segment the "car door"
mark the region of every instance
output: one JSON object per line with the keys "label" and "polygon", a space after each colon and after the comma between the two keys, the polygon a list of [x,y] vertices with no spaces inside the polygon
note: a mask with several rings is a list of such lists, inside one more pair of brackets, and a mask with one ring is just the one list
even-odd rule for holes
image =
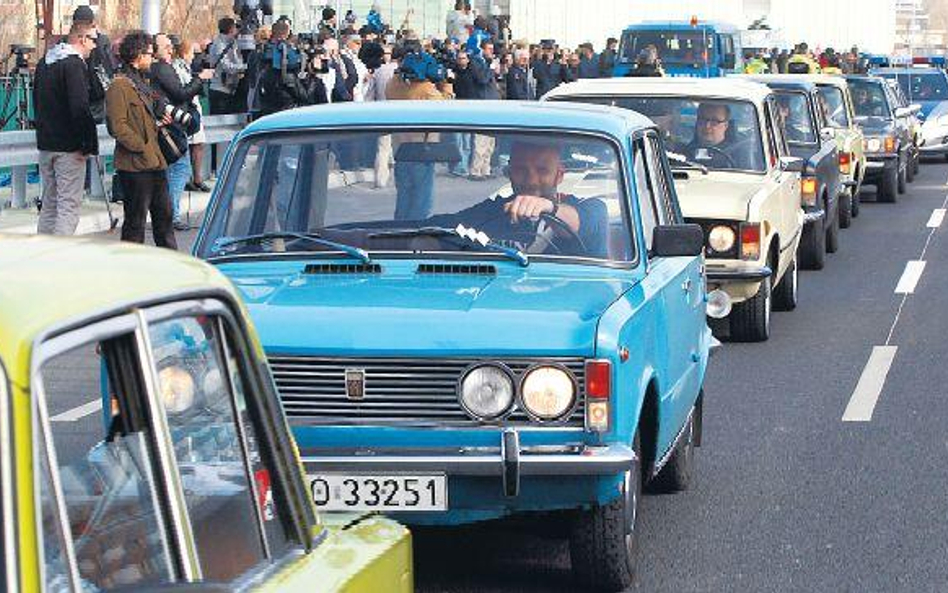
{"label": "car door", "polygon": [[[135,588],[188,581],[230,583],[253,577],[261,570],[289,557],[305,535],[287,500],[285,472],[278,470],[258,414],[252,414],[243,390],[250,366],[238,363],[229,312],[215,301],[189,301],[111,318],[72,331],[41,344],[37,353],[37,369],[32,388],[39,418],[40,435],[34,455],[40,476],[38,493],[45,582],[50,589],[71,584],[73,589],[126,587]],[[108,377],[107,400],[93,399],[100,390],[100,370]]]}
{"label": "car door", "polygon": [[780,276],[793,257],[795,246],[799,241],[799,236],[803,223],[803,213],[800,194],[800,174],[783,170],[780,164],[780,158],[791,156],[785,137],[777,119],[776,106],[772,97],[766,101],[764,112],[765,124],[762,128],[765,137],[764,142],[772,152],[768,162],[769,169],[765,176],[769,194],[778,201],[769,211],[775,214],[773,218],[780,236],[780,255],[779,270],[773,271]]}
{"label": "car door", "polygon": [[[662,298],[665,314],[665,333],[667,337],[666,375],[659,404],[659,415],[662,420],[658,434],[659,454],[672,444],[679,428],[683,425],[700,389],[702,359],[700,355],[701,342],[706,325],[704,303],[705,288],[701,270],[702,260],[696,257],[656,257],[649,251],[648,275],[662,284]],[[662,142],[654,132],[650,131],[636,142],[637,159],[644,155],[645,160],[636,162],[636,182],[639,188],[639,202],[643,217],[653,219],[656,225],[665,226],[683,224]]]}
{"label": "car door", "polygon": [[808,104],[814,128],[817,132],[817,136],[820,147],[818,154],[817,176],[825,185],[829,202],[834,205],[828,207],[827,216],[832,212],[836,211],[835,204],[838,199],[841,187],[839,167],[839,155],[835,135],[831,132],[825,135],[822,131],[830,129],[826,116],[819,99],[818,91],[814,91],[808,94]]}

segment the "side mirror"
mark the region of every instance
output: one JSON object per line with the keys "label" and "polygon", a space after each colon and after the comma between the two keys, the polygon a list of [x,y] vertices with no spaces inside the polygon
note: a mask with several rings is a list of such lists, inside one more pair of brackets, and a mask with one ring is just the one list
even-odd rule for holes
{"label": "side mirror", "polygon": [[804,160],[797,157],[785,157],[780,158],[779,164],[781,171],[789,172],[802,173],[804,169]]}
{"label": "side mirror", "polygon": [[919,104],[912,104],[908,106],[908,108],[914,116],[921,112],[922,108],[923,107]]}
{"label": "side mirror", "polygon": [[836,134],[834,128],[826,127],[821,130],[821,137],[825,140],[831,140],[835,139]]}
{"label": "side mirror", "polygon": [[696,224],[672,225],[658,226],[654,228],[652,250],[654,256],[662,257],[697,256],[703,253],[705,240],[704,232],[701,226]]}
{"label": "side mirror", "polygon": [[908,107],[899,107],[894,110],[895,117],[900,119],[909,117],[913,114],[912,110]]}

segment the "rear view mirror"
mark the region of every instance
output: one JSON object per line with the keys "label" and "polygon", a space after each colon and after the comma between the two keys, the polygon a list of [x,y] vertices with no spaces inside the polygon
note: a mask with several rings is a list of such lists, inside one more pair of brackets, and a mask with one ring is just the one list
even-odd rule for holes
{"label": "rear view mirror", "polygon": [[656,226],[653,233],[652,251],[654,256],[660,257],[698,256],[702,254],[704,249],[704,233],[701,226],[696,224],[681,224],[677,225]]}
{"label": "rear view mirror", "polygon": [[785,156],[780,158],[779,164],[782,171],[791,172],[802,173],[804,168],[804,163],[803,159],[796,157],[789,157]]}
{"label": "rear view mirror", "polygon": [[399,145],[394,157],[396,162],[409,163],[448,163],[453,164],[461,161],[460,151],[456,143],[430,142],[407,142]]}

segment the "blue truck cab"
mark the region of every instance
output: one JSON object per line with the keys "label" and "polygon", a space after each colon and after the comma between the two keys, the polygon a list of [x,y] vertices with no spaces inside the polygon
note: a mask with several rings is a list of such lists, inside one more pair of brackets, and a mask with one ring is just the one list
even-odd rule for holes
{"label": "blue truck cab", "polygon": [[[571,544],[573,569],[585,584],[616,591],[630,586],[635,565],[634,545],[643,482],[672,490],[686,488],[701,430],[702,388],[713,338],[707,325],[702,228],[683,222],[660,133],[645,116],[611,107],[484,101],[392,101],[299,109],[260,119],[241,132],[232,144],[195,247],[195,255],[213,263],[234,282],[256,324],[318,508],[327,511],[380,511],[409,524],[450,525],[542,512],[548,525],[561,525]],[[470,142],[493,152],[490,177],[473,181],[452,173]]]}
{"label": "blue truck cab", "polygon": [[626,76],[635,66],[636,58],[642,50],[649,46],[656,47],[665,75],[711,78],[742,71],[739,29],[729,23],[682,21],[645,22],[628,26],[623,32],[620,41],[617,60],[612,76]]}

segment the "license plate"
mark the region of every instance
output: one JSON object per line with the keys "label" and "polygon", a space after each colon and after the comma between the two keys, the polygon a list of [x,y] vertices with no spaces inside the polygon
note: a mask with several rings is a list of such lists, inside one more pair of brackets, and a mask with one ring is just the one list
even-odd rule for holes
{"label": "license plate", "polygon": [[312,497],[317,507],[322,510],[331,511],[383,511],[387,512],[408,511],[447,511],[447,492],[446,477],[442,475],[393,475],[309,474]]}

